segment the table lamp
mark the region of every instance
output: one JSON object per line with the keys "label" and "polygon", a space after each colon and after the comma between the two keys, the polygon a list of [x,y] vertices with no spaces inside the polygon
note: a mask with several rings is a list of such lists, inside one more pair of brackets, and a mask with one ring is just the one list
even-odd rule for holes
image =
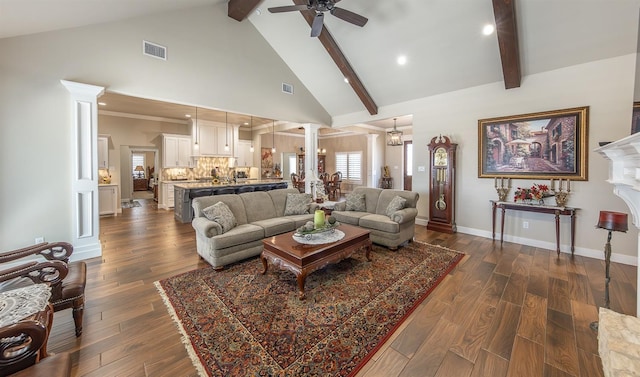
{"label": "table lamp", "polygon": [[141,178],[142,173],[140,172],[144,172],[144,167],[140,165],[139,165],[135,167],[134,171],[136,171],[138,175],[138,176],[136,177]]}
{"label": "table lamp", "polygon": [[[613,231],[627,232],[628,228],[628,215],[624,213],[609,211],[600,211],[598,225],[597,223],[596,228],[600,228],[608,230],[607,242],[606,242],[604,250],[605,262],[605,308],[610,309],[609,287],[610,279],[611,240]],[[591,322],[590,326],[593,330],[598,331],[598,322]]]}

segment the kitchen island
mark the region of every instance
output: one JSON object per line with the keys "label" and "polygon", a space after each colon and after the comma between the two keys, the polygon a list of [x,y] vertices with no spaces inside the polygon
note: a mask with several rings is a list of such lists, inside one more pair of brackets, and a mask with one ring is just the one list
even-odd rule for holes
{"label": "kitchen island", "polygon": [[197,197],[226,194],[234,194],[252,191],[267,191],[277,189],[287,188],[287,182],[280,180],[248,180],[244,182],[230,183],[194,182],[174,183],[174,215],[177,220],[183,223],[191,222],[193,218],[193,209],[191,205],[192,199]]}

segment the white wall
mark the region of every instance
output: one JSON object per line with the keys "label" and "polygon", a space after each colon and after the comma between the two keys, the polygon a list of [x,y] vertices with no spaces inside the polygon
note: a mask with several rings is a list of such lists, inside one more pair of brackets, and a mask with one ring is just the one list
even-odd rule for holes
{"label": "white wall", "polygon": [[[418,165],[428,165],[428,151],[426,147],[432,137],[441,133],[448,136],[458,145],[457,164],[457,205],[456,218],[459,231],[491,237],[491,213],[489,199],[498,199],[491,179],[478,179],[478,119],[514,115],[582,106],[589,106],[588,182],[574,182],[568,205],[578,208],[576,239],[576,253],[602,258],[607,233],[594,229],[600,210],[629,211],[621,199],[613,194],[613,186],[605,182],[608,177],[607,161],[592,151],[600,141],[612,141],[630,134],[636,58],[635,54],[523,77],[521,88],[505,90],[502,82],[411,101],[380,109],[380,119],[394,115],[413,113],[414,172],[413,189],[419,192],[419,218],[424,222],[428,217],[428,172],[417,172]],[[505,240],[523,243],[555,250],[555,230],[553,217],[523,212],[509,213],[505,225]],[[613,240],[613,260],[636,264],[637,230],[633,229],[626,234],[616,234]],[[356,113],[334,118],[334,125],[361,123],[368,118],[368,114]],[[563,252],[569,249],[569,220],[563,217],[561,225],[561,240]],[[515,180],[512,185],[528,187],[539,180]],[[529,229],[523,229],[521,223],[525,220],[529,222]]]}
{"label": "white wall", "polygon": [[[71,183],[70,170],[72,145],[69,92],[60,84],[61,79],[104,86],[111,91],[143,97],[208,107],[284,120],[328,124],[330,117],[248,21],[240,23],[227,17],[225,2],[216,5],[98,25],[0,40],[0,214],[0,250],[8,250],[32,244],[36,236],[44,236],[46,240],[69,240],[71,236]],[[142,39],[168,46],[168,60],[164,61],[142,55]],[[281,93],[281,82],[287,82],[297,86],[294,96]]]}

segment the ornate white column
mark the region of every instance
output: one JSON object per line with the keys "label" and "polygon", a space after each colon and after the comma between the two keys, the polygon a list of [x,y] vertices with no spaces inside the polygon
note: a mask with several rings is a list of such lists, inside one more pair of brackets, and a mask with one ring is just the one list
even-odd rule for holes
{"label": "ornate white column", "polygon": [[[307,177],[309,174],[309,170],[312,170],[317,177],[317,167],[318,162],[317,158],[318,138],[318,131],[321,125],[315,124],[304,124],[303,127],[305,131],[305,168],[304,172]],[[312,193],[311,188],[311,184],[310,179],[305,179],[305,193]]]}
{"label": "ornate white column", "polygon": [[84,259],[101,255],[101,245],[99,239],[98,173],[97,130],[97,99],[104,91],[103,87],[62,80],[60,81],[70,93],[71,102],[72,152],[72,180],[71,184],[72,200],[72,219],[73,225],[71,242],[74,247],[74,256],[80,256]]}
{"label": "ornate white column", "polygon": [[[606,145],[594,150],[610,161],[609,176],[608,182],[614,185],[613,193],[623,199],[631,211],[633,219],[633,223],[638,230],[640,227],[640,132]],[[637,315],[640,315],[640,289],[637,294]],[[640,286],[640,274],[638,274],[638,286]],[[640,249],[640,233],[638,243]]]}
{"label": "ornate white column", "polygon": [[366,168],[366,180],[367,178],[366,187],[376,187],[378,179],[377,180],[378,173],[377,175],[378,168],[374,166],[376,146],[376,140],[379,135],[377,134],[367,134],[367,145]]}

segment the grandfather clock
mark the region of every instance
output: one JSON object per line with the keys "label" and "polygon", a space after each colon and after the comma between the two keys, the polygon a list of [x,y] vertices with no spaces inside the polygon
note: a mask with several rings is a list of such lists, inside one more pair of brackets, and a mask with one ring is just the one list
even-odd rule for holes
{"label": "grandfather clock", "polygon": [[440,137],[434,137],[428,146],[430,154],[430,170],[429,199],[429,220],[427,225],[427,229],[446,233],[452,233],[456,232],[455,216],[455,175],[456,153],[457,144],[451,142],[449,138],[441,135]]}

